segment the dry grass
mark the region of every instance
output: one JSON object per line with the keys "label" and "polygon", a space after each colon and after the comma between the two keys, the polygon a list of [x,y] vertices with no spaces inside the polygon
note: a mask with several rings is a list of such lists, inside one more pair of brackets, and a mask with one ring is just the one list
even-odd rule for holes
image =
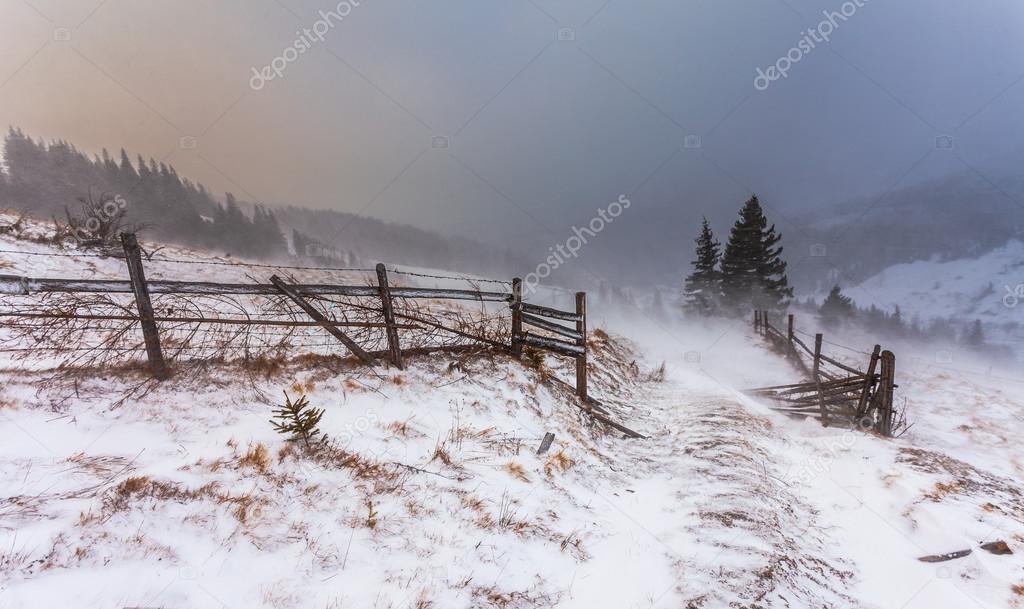
{"label": "dry grass", "polygon": [[546,461],[544,467],[545,473],[549,476],[556,472],[564,472],[571,468],[574,464],[574,461],[565,454],[565,449],[564,447],[555,453],[550,455]]}
{"label": "dry grass", "polygon": [[509,461],[503,468],[514,477],[523,482],[530,482],[530,479],[523,467],[514,461]]}
{"label": "dry grass", "polygon": [[260,501],[250,495],[233,495],[221,492],[217,483],[210,483],[197,488],[189,488],[174,482],[154,480],[146,476],[134,476],[126,479],[105,494],[102,501],[102,512],[107,515],[129,509],[134,501],[149,499],[187,503],[203,500],[211,500],[218,504],[229,504],[234,506],[233,513],[239,521],[245,523],[252,511]]}
{"label": "dry grass", "polygon": [[270,464],[270,458],[267,448],[260,442],[255,445],[250,445],[247,451],[238,461],[239,467],[255,469],[259,473],[266,473]]}
{"label": "dry grass", "polygon": [[453,462],[450,455],[446,449],[446,442],[438,442],[430,461],[432,462],[439,461],[447,466],[452,466]]}

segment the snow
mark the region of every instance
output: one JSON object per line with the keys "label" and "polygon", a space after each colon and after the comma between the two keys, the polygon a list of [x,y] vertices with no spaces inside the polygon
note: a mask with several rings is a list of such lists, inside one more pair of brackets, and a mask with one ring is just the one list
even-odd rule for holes
{"label": "snow", "polygon": [[987,323],[1010,322],[1024,322],[1024,287],[1017,287],[1024,285],[1024,242],[1013,240],[1002,247],[975,258],[965,258],[946,261],[919,261],[891,266],[847,291],[861,307],[874,305],[889,311],[896,305],[900,306],[906,320],[916,315],[925,320],[936,318],[979,319]]}
{"label": "snow", "polygon": [[[71,391],[44,372],[0,371],[0,608],[241,607],[265,608],[512,607],[723,607],[1003,608],[1024,605],[1024,542],[1023,399],[1013,371],[988,370],[957,352],[955,365],[942,365],[924,348],[897,344],[897,382],[913,428],[893,441],[785,416],[739,390],[795,380],[798,374],[754,336],[745,321],[697,323],[670,316],[654,319],[634,308],[591,307],[592,321],[613,336],[595,336],[591,390],[620,422],[650,437],[633,441],[595,424],[578,409],[568,389],[546,377],[572,378],[569,363],[549,356],[541,373],[499,354],[411,357],[407,370],[382,369],[378,378],[361,369],[290,363],[271,376],[252,378],[231,363],[178,377],[111,406],[145,379],[131,372],[81,378]],[[274,432],[267,419],[284,390],[326,410],[321,426],[335,448],[313,459]],[[123,277],[122,260],[3,255],[7,273],[54,277],[88,272],[97,277]],[[245,281],[246,268],[229,265],[205,271],[207,280]],[[916,558],[970,548],[974,553],[960,560],[929,565]],[[0,236],[0,249],[53,253],[48,247]],[[998,557],[978,549],[981,541],[1005,540],[1016,554]],[[850,334],[835,340],[868,348],[879,338]],[[153,266],[153,277],[178,278],[189,270]],[[544,456],[534,452],[548,430],[556,441]],[[172,255],[202,259],[204,254],[179,248]],[[667,378],[650,380],[663,361]]]}

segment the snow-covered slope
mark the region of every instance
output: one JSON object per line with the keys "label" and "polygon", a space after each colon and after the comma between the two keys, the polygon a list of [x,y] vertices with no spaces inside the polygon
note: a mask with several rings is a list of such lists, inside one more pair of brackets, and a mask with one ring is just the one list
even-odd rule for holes
{"label": "snow-covered slope", "polygon": [[[933,358],[900,350],[898,381],[914,428],[894,441],[786,417],[736,390],[796,380],[798,374],[751,336],[745,321],[699,324],[648,317],[640,310],[590,311],[607,325],[593,335],[591,389],[616,419],[650,437],[631,441],[593,422],[558,378],[571,379],[568,364],[551,356],[536,370],[495,352],[410,357],[407,370],[379,370],[379,376],[330,360],[296,357],[254,375],[235,364],[211,364],[140,392],[141,373],[80,373],[56,382],[51,373],[0,372],[0,608],[241,607],[261,608],[680,607],[692,608],[847,607],[916,609],[1020,606],[1024,598],[1024,463],[1017,443],[1024,431],[1024,404],[1016,379],[935,367]],[[268,419],[285,391],[326,409],[321,425],[329,446],[308,453],[273,431]],[[87,271],[121,277],[120,260],[40,258],[49,266],[31,266],[38,257],[4,254],[6,272],[50,277]],[[917,557],[967,549],[973,553],[956,561],[929,565]],[[207,273],[207,279],[242,280],[245,270],[229,264]],[[1005,540],[1016,553],[999,557],[980,550],[980,542]],[[0,237],[0,249],[44,253],[48,248]],[[553,448],[539,456],[535,448],[546,431],[556,434]],[[202,252],[174,251],[174,257],[203,257]]]}
{"label": "snow-covered slope", "polygon": [[1024,242],[1013,240],[1000,248],[978,257],[944,261],[920,261],[892,266],[856,286],[849,289],[849,293],[860,306],[876,305],[889,311],[898,304],[907,319],[917,314],[922,320],[950,317],[965,320],[981,319],[985,323],[1024,322]]}

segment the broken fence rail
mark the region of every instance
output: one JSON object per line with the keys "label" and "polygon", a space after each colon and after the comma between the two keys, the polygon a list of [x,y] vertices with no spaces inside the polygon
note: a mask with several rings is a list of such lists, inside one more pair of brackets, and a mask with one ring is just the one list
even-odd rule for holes
{"label": "broken fence rail", "polygon": [[[754,331],[765,338],[784,354],[809,378],[808,382],[748,390],[750,394],[773,399],[780,403],[779,409],[788,412],[810,415],[817,414],[826,427],[833,416],[848,419],[857,425],[869,425],[883,436],[892,437],[897,425],[897,414],[894,407],[895,371],[895,355],[876,344],[869,356],[866,372],[821,353],[824,340],[822,332],[816,334],[813,349],[796,335],[794,314],[788,314],[786,333],[772,325],[768,311],[757,310],[754,314]],[[812,360],[809,367],[800,353],[806,353]],[[825,370],[826,364],[834,370]]]}

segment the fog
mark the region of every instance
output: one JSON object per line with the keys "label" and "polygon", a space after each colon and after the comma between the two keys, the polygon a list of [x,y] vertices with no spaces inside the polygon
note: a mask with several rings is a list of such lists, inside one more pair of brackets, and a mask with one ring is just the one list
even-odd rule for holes
{"label": "fog", "polygon": [[[708,216],[718,233],[726,232],[743,200],[756,191],[783,235],[794,267],[809,243],[832,243],[837,205],[847,204],[843,222],[855,228],[873,219],[889,225],[900,218],[876,217],[888,195],[945,181],[979,183],[1009,227],[1020,224],[1021,109],[1024,101],[1024,5],[1006,0],[966,3],[949,0],[862,1],[847,4],[817,0],[731,1],[506,0],[434,3],[368,0],[340,4],[295,0],[201,3],[162,2],[25,0],[0,4],[0,124],[18,126],[37,139],[67,139],[87,152],[124,149],[174,165],[179,174],[268,207],[292,205],[356,213],[540,255],[623,194],[634,204],[575,261],[576,271],[671,284],[679,279],[667,274],[689,260],[700,216]],[[970,202],[954,194],[946,207],[969,209]]]}

